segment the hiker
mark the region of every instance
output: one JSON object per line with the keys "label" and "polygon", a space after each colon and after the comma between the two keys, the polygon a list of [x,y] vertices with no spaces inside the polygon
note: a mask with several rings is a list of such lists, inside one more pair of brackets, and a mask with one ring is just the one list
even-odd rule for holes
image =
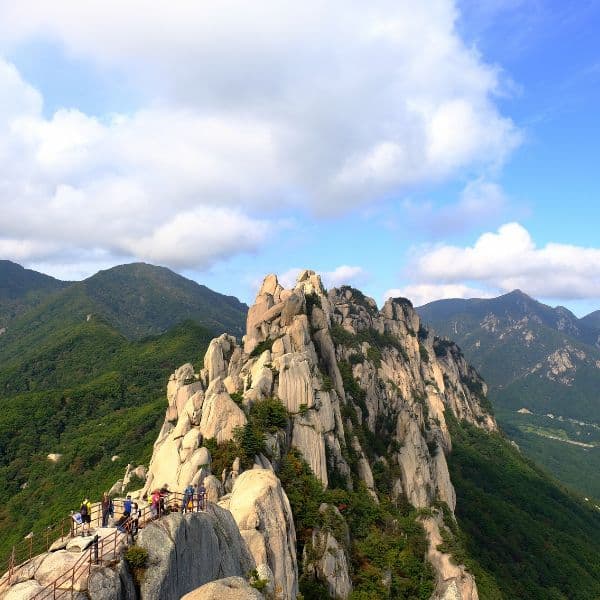
{"label": "hiker", "polygon": [[198,503],[198,511],[202,511],[206,510],[206,489],[204,485],[203,480],[201,480],[198,485],[197,489]]}
{"label": "hiker", "polygon": [[133,541],[135,541],[134,537],[137,533],[139,529],[139,520],[141,516],[141,510],[140,510],[137,502],[132,502],[132,513],[130,519],[131,520],[130,531]]}
{"label": "hiker", "polygon": [[131,495],[128,494],[123,504],[123,514],[128,518],[131,514],[132,504]]}
{"label": "hiker", "polygon": [[91,537],[91,530],[90,532],[91,524],[91,504],[88,498],[86,497],[81,504],[79,512],[81,516],[82,522],[82,531],[81,536],[83,537],[86,533],[87,528],[87,535]]}
{"label": "hiker", "polygon": [[160,498],[160,491],[157,489],[152,492],[151,501],[151,510],[152,518],[155,519],[159,516]]}
{"label": "hiker", "polygon": [[163,515],[166,509],[168,494],[169,496],[168,484],[165,483],[161,489],[160,490],[160,491],[159,517]]}
{"label": "hiker", "polygon": [[109,517],[114,517],[114,505],[112,500],[108,494],[108,492],[104,492],[101,503],[102,515],[102,527],[107,527],[108,523]]}
{"label": "hiker", "polygon": [[184,490],[183,500],[181,510],[184,513],[193,511],[194,488],[190,483]]}
{"label": "hiker", "polygon": [[127,528],[130,520],[130,516],[128,515],[123,514],[117,521],[115,525],[115,526],[121,533],[125,533],[127,532]]}

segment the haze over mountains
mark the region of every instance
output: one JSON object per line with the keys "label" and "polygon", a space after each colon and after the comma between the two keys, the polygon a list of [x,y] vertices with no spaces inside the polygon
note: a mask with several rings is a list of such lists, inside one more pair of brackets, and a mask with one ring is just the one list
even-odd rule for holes
{"label": "haze over mountains", "polygon": [[552,471],[564,481],[590,494],[600,496],[600,482],[597,474],[600,463],[600,330],[596,325],[598,311],[580,319],[564,307],[552,308],[537,301],[518,290],[496,298],[490,299],[455,299],[432,302],[419,308],[420,316],[440,334],[456,341],[490,386],[490,395],[500,423],[525,451]]}

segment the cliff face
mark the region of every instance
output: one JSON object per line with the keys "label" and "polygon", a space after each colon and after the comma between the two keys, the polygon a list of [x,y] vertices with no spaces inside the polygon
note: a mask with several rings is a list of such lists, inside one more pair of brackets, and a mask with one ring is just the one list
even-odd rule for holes
{"label": "cliff face", "polygon": [[[245,404],[271,396],[278,397],[292,415],[291,444],[300,450],[317,477],[327,486],[330,475],[342,475],[351,486],[351,470],[355,466],[368,488],[373,489],[371,465],[359,431],[367,431],[387,443],[385,459],[399,467],[399,473],[392,483],[397,495],[403,493],[414,506],[428,506],[437,496],[452,506],[456,502],[443,455],[452,448],[443,412],[448,408],[456,417],[490,430],[496,429],[495,420],[480,406],[486,386],[467,364],[455,345],[437,340],[424,329],[410,303],[403,299],[388,300],[380,312],[373,300],[350,288],[333,289],[327,294],[318,276],[309,270],[300,275],[294,290],[284,290],[272,274],[265,279],[254,304],[249,311],[243,349],[236,346],[230,337],[223,336],[212,342],[206,355],[201,379],[207,388],[220,378],[228,393],[242,392]],[[349,455],[355,455],[355,465],[350,464]]]}
{"label": "cliff face", "polygon": [[[227,333],[211,341],[201,371],[195,374],[192,365],[184,365],[170,378],[168,390],[168,408],[165,423],[156,442],[145,490],[168,483],[172,490],[182,491],[188,483],[195,483],[210,472],[210,456],[201,442],[212,437],[219,443],[233,439],[235,429],[246,425],[248,408],[266,398],[278,398],[290,414],[290,425],[278,434],[266,434],[270,457],[256,456],[256,467],[271,468],[290,446],[298,449],[322,484],[350,489],[362,480],[375,501],[379,500],[372,471],[376,465],[385,474],[394,499],[404,498],[415,507],[429,507],[438,499],[454,510],[456,501],[445,458],[452,444],[446,421],[447,413],[492,432],[498,426],[485,408],[486,385],[466,362],[456,345],[436,338],[422,326],[419,317],[407,299],[389,299],[380,311],[373,300],[348,287],[326,291],[315,272],[303,271],[293,289],[284,289],[273,274],[266,277],[247,318],[247,329],[241,345]],[[237,463],[223,482],[230,491],[241,467]],[[287,582],[284,589],[295,589],[295,584]],[[476,592],[465,594],[464,598],[476,598]]]}

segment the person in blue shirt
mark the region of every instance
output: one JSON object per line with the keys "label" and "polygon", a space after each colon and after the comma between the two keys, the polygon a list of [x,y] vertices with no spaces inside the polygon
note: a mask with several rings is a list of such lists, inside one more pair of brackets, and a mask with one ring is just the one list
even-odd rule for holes
{"label": "person in blue shirt", "polygon": [[132,507],[132,503],[131,496],[127,494],[126,500],[125,500],[123,505],[124,509],[124,513],[123,513],[125,517],[129,517],[131,514]]}
{"label": "person in blue shirt", "polygon": [[183,504],[181,510],[184,513],[193,511],[194,488],[190,483],[184,490],[183,500]]}

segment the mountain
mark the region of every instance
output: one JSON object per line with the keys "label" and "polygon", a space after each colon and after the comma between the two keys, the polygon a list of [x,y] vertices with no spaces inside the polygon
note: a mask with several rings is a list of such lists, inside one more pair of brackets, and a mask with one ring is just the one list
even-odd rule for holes
{"label": "mountain", "polygon": [[190,319],[218,333],[225,332],[240,336],[244,329],[247,306],[234,297],[222,295],[165,268],[142,263],[135,263],[119,266],[100,272],[74,287],[80,287],[96,308],[97,314],[130,339],[138,339],[163,332],[179,322]]}
{"label": "mountain", "polygon": [[30,270],[8,260],[0,260],[0,331],[6,328],[10,321],[27,310],[40,304],[45,297],[69,285],[69,283],[61,281],[47,275]]}
{"label": "mountain", "polygon": [[[66,324],[74,324],[89,319],[98,319],[110,325],[130,339],[141,339],[146,336],[162,333],[177,323],[191,319],[217,333],[226,331],[238,336],[243,331],[247,306],[233,297],[220,294],[164,268],[142,263],[134,263],[115,267],[100,272],[83,281],[73,283],[57,282],[59,293],[45,294],[43,300],[35,310],[30,310],[15,321],[3,341],[6,345],[9,338],[24,338],[35,331],[35,335],[27,340],[33,344],[42,337]],[[18,286],[8,281],[8,288],[12,289]],[[43,278],[47,277],[32,271],[33,276]]]}
{"label": "mountain", "polygon": [[84,281],[73,283],[47,296],[39,305],[24,312],[14,320],[0,339],[0,363],[4,362],[6,367],[16,367],[33,363],[42,348],[49,349],[56,343],[60,344],[79,326],[86,323],[102,323],[130,340],[139,340],[147,336],[159,334],[186,320],[191,320],[216,333],[226,331],[238,336],[241,332],[245,322],[247,307],[235,298],[219,294],[205,287],[176,274],[165,268],[142,264],[129,264],[102,271]]}
{"label": "mountain", "polygon": [[[205,513],[169,514],[145,527],[131,551],[99,568],[102,596],[105,600],[178,598],[209,581],[214,597],[226,597],[224,590],[245,585],[247,597],[260,597],[242,580],[216,579],[230,575],[244,576],[268,597],[290,600],[366,599],[473,600],[585,600],[600,596],[600,508],[568,491],[528,460],[502,435],[491,412],[484,381],[468,363],[455,343],[437,337],[423,325],[408,299],[391,298],[381,309],[360,291],[346,286],[327,292],[313,271],[302,271],[294,288],[285,290],[274,275],[267,276],[249,313],[243,342],[226,333],[210,340],[191,322],[152,340],[130,341],[107,325],[93,320],[78,324],[80,341],[95,328],[102,371],[91,381],[72,364],[63,373],[73,372],[73,388],[55,393],[22,392],[10,398],[7,424],[0,431],[6,464],[0,472],[8,481],[0,507],[0,536],[4,549],[33,525],[36,532],[88,493],[95,499],[127,461],[149,460],[146,479],[132,495],[141,501],[155,488],[168,486],[174,506],[186,486],[203,481],[211,504]],[[40,592],[45,568],[19,570],[16,586]],[[35,565],[73,564],[72,554],[59,550],[51,559],[42,555]],[[94,345],[83,341],[56,354],[94,355]],[[166,384],[166,402],[157,399],[158,374]],[[64,455],[54,464],[45,457],[48,447]],[[183,358],[183,364],[168,376],[164,370]]]}
{"label": "mountain", "polygon": [[580,319],[583,324],[590,328],[600,331],[600,310],[596,310]]}
{"label": "mountain", "polygon": [[600,497],[600,479],[597,475],[600,464],[600,404],[598,393],[600,386],[600,330],[594,329],[592,319],[579,319],[564,307],[549,307],[531,298],[518,289],[494,299],[440,300],[418,308],[419,315],[439,334],[454,339],[490,386],[490,397],[494,404],[499,422],[517,443],[534,459],[544,465],[565,482],[589,494]]}
{"label": "mountain", "polygon": [[[129,461],[145,459],[157,420],[163,382],[176,365],[195,352],[202,351],[214,334],[224,331],[239,334],[245,322],[247,307],[232,297],[221,295],[163,268],[142,264],[124,265],[101,272],[81,282],[62,282],[3,260],[0,283],[1,306],[8,306],[8,298],[18,308],[0,341],[0,528],[6,545],[34,522],[47,523],[70,507],[62,494],[68,491],[78,497],[83,488],[98,494],[122,469],[122,463],[110,463],[112,454],[122,454]],[[66,460],[49,466],[48,453],[61,453]]]}

